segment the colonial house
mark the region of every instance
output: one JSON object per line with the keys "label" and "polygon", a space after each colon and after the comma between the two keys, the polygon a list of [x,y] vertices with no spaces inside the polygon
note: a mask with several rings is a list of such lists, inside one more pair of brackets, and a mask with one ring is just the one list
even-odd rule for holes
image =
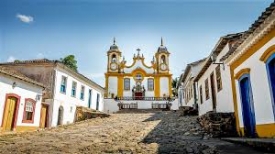
{"label": "colonial house", "polygon": [[75,111],[78,106],[86,107],[97,110],[103,111],[103,104],[104,88],[103,88],[94,82],[78,72],[73,70],[66,66],[62,63],[58,61],[54,61],[45,59],[39,60],[32,60],[9,63],[4,63],[0,65],[14,69],[34,80],[37,82],[43,83],[45,86],[45,91],[43,95],[43,103],[46,106],[45,111],[47,116],[45,125],[50,127],[64,124],[73,123],[75,119]]}
{"label": "colonial house", "polygon": [[45,114],[43,111],[43,104],[41,104],[42,98],[42,92],[44,88],[42,84],[35,81],[14,70],[4,67],[0,66],[0,126],[0,132],[11,131],[25,131],[34,130],[40,127],[43,127],[43,123],[39,123],[45,119]]}
{"label": "colonial house", "polygon": [[243,33],[237,33],[235,34],[231,34],[221,37],[208,57],[198,73],[194,80],[197,84],[198,90],[198,96],[199,116],[203,115],[210,111],[222,113],[229,113],[227,112],[234,113],[231,85],[230,71],[228,66],[220,62],[220,60],[225,54],[234,49],[235,45],[238,44],[240,39],[243,35]]}
{"label": "colonial house", "polygon": [[179,107],[184,105],[185,101],[183,87],[183,83],[179,81],[182,81],[183,75],[184,74],[181,74],[178,81],[177,82],[176,87],[178,94],[178,101]]}
{"label": "colonial house", "polygon": [[188,106],[192,107],[197,108],[197,93],[198,89],[196,87],[194,80],[198,73],[201,69],[205,61],[205,59],[202,59],[188,64],[187,65],[184,72],[180,77],[180,78],[178,82],[182,92],[183,93],[179,94],[183,96],[179,99],[182,101],[182,106]]}
{"label": "colonial house", "polygon": [[275,137],[275,85],[275,2],[273,2],[250,27],[244,40],[234,51],[230,52],[223,57],[227,66],[229,64],[230,69],[233,98],[238,133],[242,136],[261,137]]}

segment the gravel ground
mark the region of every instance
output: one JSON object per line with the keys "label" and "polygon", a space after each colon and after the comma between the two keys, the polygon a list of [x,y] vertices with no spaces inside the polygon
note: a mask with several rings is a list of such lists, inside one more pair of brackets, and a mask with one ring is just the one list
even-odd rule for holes
{"label": "gravel ground", "polygon": [[195,154],[238,153],[247,152],[251,154],[257,152],[245,147],[239,146],[236,149],[236,145],[216,139],[210,139],[206,136],[203,135],[203,132],[196,121],[196,117],[182,117],[176,112],[159,112],[155,113],[133,114],[113,114],[108,118],[98,118],[92,119],[78,123],[40,131],[27,133],[4,135],[0,135],[0,153],[84,153],[90,153],[94,154],[101,153],[123,153],[127,154],[136,153],[148,154],[153,153],[164,153],[183,154],[191,153]]}

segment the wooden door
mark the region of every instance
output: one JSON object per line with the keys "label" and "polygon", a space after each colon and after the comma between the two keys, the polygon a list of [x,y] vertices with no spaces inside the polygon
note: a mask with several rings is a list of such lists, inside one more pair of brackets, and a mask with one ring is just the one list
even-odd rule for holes
{"label": "wooden door", "polygon": [[215,81],[214,74],[213,72],[210,76],[210,81],[211,79],[210,83],[211,81],[211,91],[212,101],[213,111],[216,111],[217,102],[216,101],[216,96]]}
{"label": "wooden door", "polygon": [[246,77],[241,78],[239,82],[240,86],[240,91],[242,107],[242,113],[243,117],[244,129],[245,136],[250,137],[255,137],[256,135],[255,124],[256,126],[255,119],[254,109],[253,100],[252,91],[249,78],[245,76]]}
{"label": "wooden door", "polygon": [[43,103],[41,109],[40,124],[40,128],[44,128],[47,127],[47,120],[48,110],[48,106],[44,104]]}
{"label": "wooden door", "polygon": [[13,97],[9,97],[6,102],[6,108],[4,117],[3,121],[4,119],[3,127],[5,131],[10,131],[12,130],[14,126],[13,127],[15,119],[15,114],[16,108],[17,98]]}

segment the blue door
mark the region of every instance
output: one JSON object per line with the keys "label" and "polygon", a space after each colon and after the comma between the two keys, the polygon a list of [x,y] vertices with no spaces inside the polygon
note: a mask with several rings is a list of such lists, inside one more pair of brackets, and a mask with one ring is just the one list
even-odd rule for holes
{"label": "blue door", "polygon": [[93,90],[89,89],[89,93],[88,102],[88,108],[91,108],[91,101],[92,91]]}
{"label": "blue door", "polygon": [[275,54],[273,54],[270,58],[267,63],[267,68],[269,77],[270,85],[271,92],[272,98],[272,103],[274,118],[275,120]]}
{"label": "blue door", "polygon": [[242,106],[243,121],[244,125],[244,130],[245,136],[250,137],[256,137],[255,126],[255,120],[254,109],[252,92],[250,82],[249,76],[248,75],[244,75],[239,81],[241,98]]}

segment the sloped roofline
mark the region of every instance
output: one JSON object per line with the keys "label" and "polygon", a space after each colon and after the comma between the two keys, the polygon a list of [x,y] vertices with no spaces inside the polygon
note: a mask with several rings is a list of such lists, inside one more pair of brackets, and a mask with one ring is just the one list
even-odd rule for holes
{"label": "sloped roofline", "polygon": [[104,91],[106,89],[104,88],[95,82],[88,78],[82,74],[78,72],[73,70],[62,63],[61,61],[57,60],[51,60],[44,58],[46,59],[39,59],[27,60],[15,62],[0,63],[0,67],[1,65],[4,66],[12,65],[29,64],[51,64],[59,66],[62,68],[63,68],[73,74],[77,76],[87,82],[99,88]]}
{"label": "sloped roofline", "polygon": [[10,76],[17,79],[33,84],[40,87],[44,88],[46,87],[42,84],[30,78],[29,78],[23,74],[17,71],[10,68],[5,67],[1,66],[0,67],[0,73],[2,74],[6,74],[4,75]]}
{"label": "sloped roofline", "polygon": [[210,66],[212,63],[211,56],[215,54],[217,56],[219,55],[228,42],[240,39],[245,33],[246,32],[242,32],[238,33],[230,34],[220,37],[220,39],[219,40],[213,49],[208,57],[206,58],[205,63],[197,75],[194,80],[195,82],[199,80],[201,76],[203,76],[206,71]]}

